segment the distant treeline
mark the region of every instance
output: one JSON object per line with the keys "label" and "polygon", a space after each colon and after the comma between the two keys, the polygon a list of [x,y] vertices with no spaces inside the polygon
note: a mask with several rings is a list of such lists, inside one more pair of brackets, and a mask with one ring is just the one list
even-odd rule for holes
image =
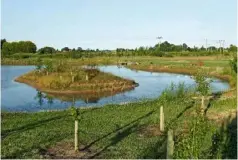
{"label": "distant treeline", "polygon": [[48,46],[38,49],[34,43],[30,41],[8,42],[5,39],[1,39],[1,53],[2,57],[26,58],[37,56],[47,57],[72,58],[92,57],[97,56],[155,56],[165,57],[180,56],[203,56],[219,54],[221,53],[227,55],[232,52],[232,53],[237,52],[237,46],[231,45],[227,48],[216,48],[215,46],[211,46],[207,48],[203,47],[196,47],[190,48],[187,44],[183,43],[182,45],[178,45],[172,44],[166,41],[160,44],[156,44],[155,46],[151,47],[141,47],[134,49],[117,48],[116,50],[103,50],[95,49],[97,50],[89,49],[83,49],[80,47],[76,48],[78,49],[72,48],[65,47],[60,50]]}

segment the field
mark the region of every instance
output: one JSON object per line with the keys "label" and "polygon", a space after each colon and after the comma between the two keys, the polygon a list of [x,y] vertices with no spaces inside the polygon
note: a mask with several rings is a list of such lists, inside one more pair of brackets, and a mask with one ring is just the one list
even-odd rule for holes
{"label": "field", "polygon": [[[165,65],[170,64],[186,64],[191,62],[195,62],[199,60],[203,61],[205,65],[212,66],[216,66],[218,65],[222,67],[222,66],[226,66],[228,61],[233,57],[229,56],[224,56],[218,55],[220,56],[203,56],[187,57],[189,56],[183,57],[165,57],[145,56],[139,56],[119,57],[114,57],[116,56],[111,57],[101,56],[90,58],[70,59],[72,58],[54,58],[42,57],[42,59],[46,61],[49,60],[53,60],[53,62],[57,62],[62,59],[63,60],[75,65],[80,65],[95,64],[102,65],[117,64],[118,62],[122,62],[131,61],[140,63],[145,64],[152,64],[150,63],[157,64],[161,64]],[[4,65],[33,65],[37,63],[37,57],[29,57],[31,58],[20,59],[6,58],[2,58],[1,60],[1,64]]]}
{"label": "field", "polygon": [[[195,93],[187,89],[182,85],[165,90],[161,97],[151,100],[121,105],[107,105],[101,108],[84,108],[80,109],[79,131],[79,138],[80,150],[74,153],[74,120],[68,110],[62,111],[27,113],[10,113],[4,112],[1,114],[2,122],[1,136],[2,144],[2,158],[133,158],[166,158],[167,130],[173,130],[174,134],[174,151],[173,158],[213,158],[217,159],[224,158],[237,158],[237,138],[236,79],[229,64],[230,57],[180,57],[166,58],[144,57],[124,57],[116,58],[100,57],[85,59],[68,59],[67,62],[74,66],[88,64],[96,64],[100,65],[115,64],[122,62],[136,62],[139,64],[126,66],[133,69],[152,71],[160,71],[163,67],[165,72],[169,72],[184,73],[194,75],[198,68],[209,73],[208,75],[222,78],[231,84],[231,89],[225,93],[214,94],[212,100],[205,100],[205,112],[204,116],[200,116],[200,101],[193,99]],[[164,109],[165,121],[165,132],[160,131],[160,108],[162,105]],[[13,64],[28,64],[28,62],[18,60]]]}

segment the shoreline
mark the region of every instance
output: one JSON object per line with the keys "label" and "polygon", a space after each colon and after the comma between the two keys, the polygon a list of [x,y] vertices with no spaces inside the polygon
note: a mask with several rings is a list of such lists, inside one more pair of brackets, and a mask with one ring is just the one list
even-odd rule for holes
{"label": "shoreline", "polygon": [[[130,65],[132,66],[127,66],[127,68],[134,70],[138,70],[150,72],[154,72],[167,73],[171,73],[187,75],[192,76],[196,73],[196,71],[184,68],[176,68],[178,69],[172,68],[167,68],[161,67],[157,68],[148,66],[144,67],[138,66],[139,67],[135,66],[134,66]],[[209,73],[209,76],[217,78],[228,83],[229,83],[230,87],[231,90],[234,86],[232,86],[231,81],[232,77],[229,75],[222,75],[211,73]]]}

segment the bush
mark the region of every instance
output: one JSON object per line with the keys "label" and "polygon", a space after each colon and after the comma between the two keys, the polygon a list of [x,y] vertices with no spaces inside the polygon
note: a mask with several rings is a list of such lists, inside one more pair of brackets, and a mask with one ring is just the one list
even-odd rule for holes
{"label": "bush", "polygon": [[196,90],[200,95],[205,96],[209,94],[210,88],[210,83],[211,81],[206,78],[208,74],[202,70],[198,70],[198,71],[194,77],[194,79],[197,85],[196,88]]}
{"label": "bush", "polygon": [[195,116],[193,120],[189,122],[187,131],[188,130],[190,132],[186,133],[183,133],[176,138],[175,141],[175,148],[174,157],[172,158],[179,159],[193,159],[204,158],[205,155],[201,154],[204,152],[204,140],[206,136],[209,132],[210,127],[211,128],[209,123],[208,120],[198,114],[199,115]]}
{"label": "bush", "polygon": [[160,101],[161,100],[163,104],[167,104],[165,103],[169,101],[174,101],[174,100],[179,98],[180,99],[184,99],[192,93],[190,89],[190,88],[187,87],[186,88],[184,83],[180,83],[177,85],[175,85],[172,83],[169,88],[165,89],[162,93],[160,97]]}
{"label": "bush", "polygon": [[33,57],[36,57],[37,55],[30,53],[16,53],[10,56],[13,57],[15,59],[25,59]]}

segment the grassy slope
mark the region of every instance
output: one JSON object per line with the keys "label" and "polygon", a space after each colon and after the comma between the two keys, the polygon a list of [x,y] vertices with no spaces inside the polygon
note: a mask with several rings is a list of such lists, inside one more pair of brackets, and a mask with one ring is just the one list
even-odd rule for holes
{"label": "grassy slope", "polygon": [[[162,101],[154,100],[150,101],[123,105],[109,105],[102,108],[88,109],[82,109],[81,112],[82,117],[79,126],[80,131],[79,136],[81,147],[81,149],[87,146],[92,152],[87,158],[93,156],[90,158],[165,158],[165,149],[164,147],[166,136],[158,135],[159,121],[159,108],[162,104]],[[66,141],[71,143],[73,146],[74,126],[74,121],[67,111],[60,111],[58,112],[19,113],[2,113],[2,158],[40,158],[42,153],[49,147],[53,146],[58,142]],[[168,102],[164,106],[165,120],[166,126],[175,129],[175,134],[179,134],[184,128],[187,128],[189,123],[193,120],[195,115],[191,114],[195,109],[188,97],[183,99],[179,98]],[[212,125],[206,131],[206,136],[202,138],[205,139],[202,150],[209,150],[212,146],[212,136],[216,131],[217,125],[212,123]],[[151,131],[150,126],[156,126]],[[206,157],[207,155],[200,155]]]}

